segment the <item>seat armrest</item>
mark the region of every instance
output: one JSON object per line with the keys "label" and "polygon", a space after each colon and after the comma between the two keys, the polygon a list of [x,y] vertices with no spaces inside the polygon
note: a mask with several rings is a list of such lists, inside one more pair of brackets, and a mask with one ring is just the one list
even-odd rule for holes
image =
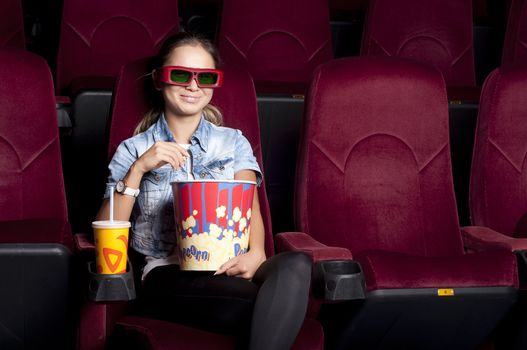
{"label": "seat armrest", "polygon": [[353,260],[351,252],[347,248],[327,246],[317,241],[306,233],[300,232],[286,232],[276,235],[277,252],[292,251],[301,252],[309,256],[313,262],[312,289],[314,297],[328,301],[344,301],[365,298],[365,287],[363,274],[359,263]]}
{"label": "seat armrest", "polygon": [[71,117],[71,113],[72,105],[70,97],[66,96],[60,96],[56,95],[55,100],[57,115],[58,120],[57,120],[59,128],[62,130],[71,129],[72,125]]}
{"label": "seat armrest", "polygon": [[95,251],[95,247],[93,242],[88,234],[82,233],[78,233],[74,235],[74,243],[76,251],[77,251],[81,253],[88,253],[93,252]]}
{"label": "seat armrest", "polygon": [[518,265],[518,274],[520,286],[523,290],[527,288],[527,238],[516,238],[505,235],[486,227],[480,226],[470,226],[461,228],[464,245],[466,249],[474,251],[480,251],[500,249],[505,249],[516,254]]}
{"label": "seat armrest", "polygon": [[57,107],[61,105],[71,105],[71,100],[69,96],[65,96],[57,95],[55,96],[55,100]]}
{"label": "seat armrest", "polygon": [[352,260],[352,254],[347,248],[327,246],[319,242],[306,233],[300,232],[284,232],[277,234],[276,239],[275,237],[278,252],[291,251],[296,251],[305,253],[312,259],[313,263],[324,260]]}
{"label": "seat armrest", "polygon": [[505,235],[486,227],[480,226],[469,226],[461,228],[461,231],[464,245],[467,249],[475,251],[482,251],[500,249],[505,249],[514,252],[527,250],[527,238],[515,238]]}

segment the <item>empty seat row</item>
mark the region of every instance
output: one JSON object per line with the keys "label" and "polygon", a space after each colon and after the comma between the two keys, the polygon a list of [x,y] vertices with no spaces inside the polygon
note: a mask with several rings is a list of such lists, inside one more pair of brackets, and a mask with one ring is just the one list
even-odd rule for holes
{"label": "empty seat row", "polygon": [[[257,82],[257,91],[290,91],[277,83],[291,83],[290,89],[296,90],[294,84],[306,83],[315,65],[331,59],[331,37],[329,27],[329,8],[326,0],[304,2],[296,1],[256,3],[230,1],[223,4],[219,32],[219,44],[226,62],[247,66]],[[142,57],[152,55],[162,39],[179,28],[178,1],[170,1],[154,6],[144,3],[112,3],[112,5],[92,3],[89,7],[81,1],[64,1],[56,77],[56,91],[60,94],[69,94],[88,85],[110,87],[121,64]],[[393,2],[381,0],[369,1],[362,43],[361,55],[383,54],[412,57],[436,65],[443,73],[449,86],[474,86],[474,69],[472,41],[472,1],[429,1],[424,9],[422,1]],[[21,1],[3,1],[2,45],[24,46]],[[513,1],[503,55],[504,63],[521,57],[523,0]],[[97,76],[97,81],[78,82],[81,77]],[[245,30],[237,30],[241,22]]]}

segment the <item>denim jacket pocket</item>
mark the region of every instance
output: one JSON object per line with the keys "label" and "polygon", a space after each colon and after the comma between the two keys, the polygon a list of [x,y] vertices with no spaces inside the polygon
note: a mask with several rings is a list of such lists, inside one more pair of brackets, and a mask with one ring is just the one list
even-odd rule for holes
{"label": "denim jacket pocket", "polygon": [[234,159],[231,155],[226,157],[218,158],[204,165],[204,169],[208,172],[211,178],[216,179],[234,179]]}
{"label": "denim jacket pocket", "polygon": [[170,181],[171,168],[158,168],[143,175],[140,189],[142,195],[139,196],[139,204],[144,215],[149,218],[153,219],[160,214],[165,202],[168,200],[171,192],[169,183]]}

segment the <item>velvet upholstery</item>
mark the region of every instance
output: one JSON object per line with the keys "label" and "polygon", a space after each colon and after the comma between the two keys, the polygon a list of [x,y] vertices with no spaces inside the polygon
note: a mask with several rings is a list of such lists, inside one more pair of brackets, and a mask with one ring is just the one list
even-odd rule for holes
{"label": "velvet upholstery", "polygon": [[[63,6],[61,33],[57,63],[56,88],[58,94],[68,94],[71,90],[71,83],[75,80],[75,85],[83,85],[76,80],[92,77],[114,78],[118,75],[121,65],[137,59],[155,54],[166,37],[179,31],[178,0],[169,0],[157,1],[154,7],[150,2],[143,0],[133,2],[122,0],[111,1],[97,0],[88,2],[81,0],[65,0]],[[98,85],[90,88],[98,88]]]}
{"label": "velvet upholstery", "polygon": [[527,153],[527,124],[526,120],[527,110],[527,105],[524,101],[527,90],[527,64],[518,62],[517,64],[506,66],[493,71],[486,80],[482,92],[473,157],[470,187],[470,204],[472,224],[480,226],[484,226],[511,237],[522,238],[527,238],[527,173],[525,160]]}
{"label": "velvet upholstery", "polygon": [[503,45],[502,58],[502,65],[503,65],[515,62],[525,62],[527,59],[527,1],[523,0],[512,0],[510,6],[505,37]]}
{"label": "velvet upholstery", "polygon": [[71,228],[68,222],[63,219],[47,218],[41,219],[31,219],[0,221],[0,243],[60,243],[72,249],[73,245]]}
{"label": "velvet upholstery", "polygon": [[51,349],[69,349],[73,345],[75,309],[73,305],[73,281],[71,252],[72,248],[72,238],[68,217],[62,171],[57,118],[51,73],[44,59],[23,49],[0,47],[0,273],[2,280],[0,291],[0,347],[8,349],[34,348]]}
{"label": "velvet upholstery", "polygon": [[[46,63],[42,58],[19,49],[9,49],[5,48],[0,51],[0,128],[0,201],[0,221],[29,220],[55,220],[59,222],[67,222],[67,210],[62,171],[57,120],[51,73]],[[71,241],[67,234],[58,234],[56,242]],[[38,231],[30,230],[26,233],[37,240]],[[33,221],[32,227],[38,227],[37,221]],[[62,224],[57,224],[57,228],[62,230]]]}
{"label": "velvet upholstery", "polygon": [[152,350],[171,350],[176,346],[181,349],[200,349],[205,350],[210,348],[211,342],[215,345],[214,349],[223,350],[229,350],[234,348],[234,342],[232,338],[224,335],[203,331],[164,321],[127,316],[120,319],[117,324],[117,331],[123,332],[130,332],[133,336],[137,337],[137,333],[141,334],[145,347]]}
{"label": "velvet upholstery", "polygon": [[327,246],[317,241],[307,234],[302,232],[283,232],[276,236],[277,252],[294,251],[299,251],[305,253],[312,259],[313,263],[326,260],[348,260],[352,259],[352,254],[348,249],[340,247],[333,247]]}
{"label": "velvet upholstery", "polygon": [[[91,304],[85,306],[81,320],[81,349],[102,349],[108,336],[115,330],[121,335],[117,347],[124,345],[120,341],[129,337],[128,335],[122,336],[124,332],[141,339],[141,347],[149,349],[199,348],[208,349],[233,349],[233,338],[216,334],[212,334],[173,323],[159,321],[141,317],[121,316],[125,313],[119,304],[117,308],[112,305]],[[112,116],[109,139],[109,158],[113,155],[120,142],[131,136],[135,127],[149,107],[149,102],[145,92],[146,79],[151,79],[148,67],[150,59],[143,59],[123,66],[117,81],[113,98]],[[261,167],[262,161],[255,90],[251,77],[247,71],[226,69],[225,79],[222,88],[215,90],[212,102],[223,112],[225,125],[241,129],[251,144]],[[320,323],[306,318],[292,349],[297,350],[323,350],[324,336]],[[274,254],[274,248],[269,210],[264,182],[258,189],[262,215],[266,231],[266,253],[269,257]],[[83,236],[79,236],[76,243],[79,248],[90,252],[94,246]],[[196,342],[191,342],[190,336],[201,338]]]}
{"label": "velvet upholstery", "polygon": [[363,250],[380,249],[426,256],[461,255],[463,251],[458,224],[451,175],[447,103],[444,85],[439,72],[426,66],[400,60],[378,57],[363,59],[342,59],[323,66],[316,74],[312,83],[306,111],[301,159],[298,171],[297,196],[297,216],[300,231],[308,233],[323,244],[348,248],[355,254]]}
{"label": "velvet upholstery", "polygon": [[465,247],[474,251],[483,251],[495,249],[498,247],[511,251],[516,251],[527,250],[527,238],[515,238],[495,231],[487,227],[479,226],[469,226],[465,227],[462,227],[461,230]]}
{"label": "velvet upholstery", "polygon": [[0,3],[0,47],[15,47],[23,49],[25,47],[24,28],[22,8],[22,0],[2,0]]}
{"label": "velvet upholstery", "polygon": [[[485,260],[485,256],[465,255],[458,222],[452,182],[449,139],[447,102],[444,83],[439,71],[426,65],[395,58],[370,57],[337,60],[321,66],[315,73],[308,97],[297,178],[296,200],[299,231],[307,233],[322,244],[347,248],[361,262],[367,264],[364,273],[367,286],[370,290],[381,287],[399,288],[407,284],[409,288],[427,287],[435,283],[439,286],[458,281],[460,286],[472,285],[487,286],[517,286],[517,275],[511,272],[516,266],[513,256],[506,249],[495,252],[494,266],[491,271],[474,274]],[[398,265],[408,267],[416,276],[393,274]],[[457,269],[457,274],[445,280],[449,272]],[[440,264],[441,257],[448,260]]]}
{"label": "velvet upholstery", "polygon": [[407,57],[422,62],[434,65],[441,71],[448,86],[475,86],[475,79],[472,24],[472,0],[447,1],[437,0],[428,1],[412,0],[370,0],[362,38],[361,55],[374,55]]}
{"label": "velvet upholstery", "polygon": [[427,257],[383,251],[365,251],[355,257],[360,264],[364,272],[366,285],[369,290],[384,289],[429,288],[434,288],[438,286],[462,288],[472,287],[517,286],[517,268],[515,256],[496,249],[490,251],[476,254],[468,254],[460,256],[436,257]]}
{"label": "velvet upholstery", "polygon": [[222,14],[219,31],[219,49],[223,60],[229,65],[246,69],[250,72],[255,82],[257,92],[284,92],[289,89],[293,92],[303,93],[313,70],[318,64],[326,62],[332,58],[331,38],[328,3],[324,0],[317,0],[305,1],[300,0],[284,1],[277,0],[263,1],[228,0],[223,2]]}
{"label": "velvet upholstery", "polygon": [[[218,350],[234,348],[234,342],[232,337],[200,330],[159,320],[147,319],[131,316],[125,316],[117,322],[116,330],[119,332],[128,332],[128,336],[135,340],[138,333],[142,336],[138,337],[142,342],[144,347],[153,350],[171,350],[177,343],[177,348],[186,349],[211,349],[211,344],[214,344],[213,349]],[[307,320],[302,326],[301,333],[306,335],[298,341],[292,346],[291,350],[314,350],[323,348],[323,336],[321,328],[316,321],[311,320]]]}

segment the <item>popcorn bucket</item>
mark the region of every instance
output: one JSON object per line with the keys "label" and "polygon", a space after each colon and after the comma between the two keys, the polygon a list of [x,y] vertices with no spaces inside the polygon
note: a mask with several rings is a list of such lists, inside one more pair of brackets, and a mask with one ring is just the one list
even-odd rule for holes
{"label": "popcorn bucket", "polygon": [[215,271],[224,263],[234,257],[248,251],[250,231],[250,223],[254,191],[256,183],[249,181],[227,180],[197,180],[195,181],[179,181],[171,183],[174,196],[174,210],[177,228],[177,247],[181,270],[192,270]]}

